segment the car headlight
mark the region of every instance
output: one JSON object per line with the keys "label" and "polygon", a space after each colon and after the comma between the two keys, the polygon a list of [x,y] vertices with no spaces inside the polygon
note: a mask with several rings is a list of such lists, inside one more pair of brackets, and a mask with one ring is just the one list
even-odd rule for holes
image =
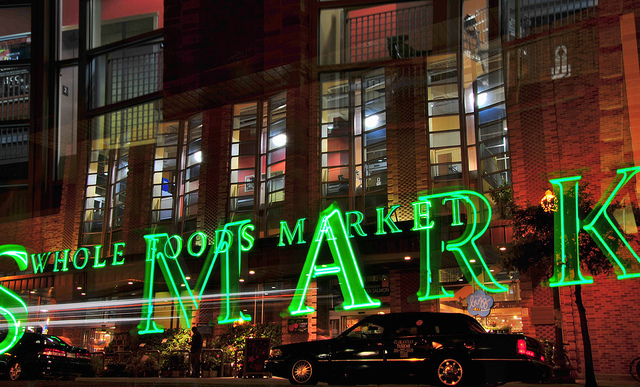
{"label": "car headlight", "polygon": [[282,357],[282,353],[281,349],[277,348],[275,349],[271,349],[269,357],[271,358]]}

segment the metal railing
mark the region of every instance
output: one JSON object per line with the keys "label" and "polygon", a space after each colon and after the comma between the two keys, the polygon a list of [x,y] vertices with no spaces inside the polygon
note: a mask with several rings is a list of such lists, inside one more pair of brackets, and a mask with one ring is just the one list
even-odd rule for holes
{"label": "metal railing", "polygon": [[392,58],[397,59],[416,57],[426,55],[428,44],[427,36],[429,12],[429,6],[425,5],[408,8],[366,15],[348,18],[345,21],[345,63],[351,63]]}
{"label": "metal railing", "polygon": [[464,54],[475,61],[480,61],[485,58],[488,52],[488,8],[483,8],[473,14],[465,15],[463,22],[463,34]]}
{"label": "metal railing", "polygon": [[0,121],[17,120],[24,120],[29,119],[30,113],[30,69],[26,67],[21,68],[17,67],[0,69]]}
{"label": "metal railing", "polygon": [[110,103],[115,103],[159,91],[162,89],[162,51],[154,51],[143,54],[109,59],[107,62],[108,74],[110,74],[111,93]]}
{"label": "metal railing", "polygon": [[95,109],[161,91],[162,87],[163,47],[162,42],[155,41],[139,45],[115,49],[97,55],[91,59],[91,97],[90,108]]}
{"label": "metal railing", "polygon": [[29,153],[29,125],[21,125],[17,126],[0,127],[0,165],[4,164],[28,161]]}
{"label": "metal railing", "polygon": [[516,38],[529,36],[552,28],[556,28],[578,22],[592,17],[596,15],[596,9],[598,5],[598,0],[509,0],[509,35]]}

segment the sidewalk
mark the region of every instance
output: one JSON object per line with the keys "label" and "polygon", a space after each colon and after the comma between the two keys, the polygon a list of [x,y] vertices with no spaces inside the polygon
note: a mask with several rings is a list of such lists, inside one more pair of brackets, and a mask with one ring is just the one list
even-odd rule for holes
{"label": "sidewalk", "polygon": [[[130,386],[169,386],[173,385],[186,386],[212,385],[221,386],[285,386],[290,385],[289,381],[285,379],[276,377],[270,378],[246,378],[219,377],[217,378],[201,378],[197,379],[189,378],[77,378],[76,382],[101,386],[119,387]],[[602,375],[597,377],[598,387],[640,387],[640,383],[636,381],[629,375]],[[539,387],[543,386],[556,387],[575,387],[584,386],[584,380],[577,380],[575,384],[542,384],[515,382],[511,382],[503,385],[509,387]],[[410,385],[399,385],[387,384],[381,386],[404,387],[416,387],[416,384]],[[326,386],[326,383],[319,383],[320,386]]]}

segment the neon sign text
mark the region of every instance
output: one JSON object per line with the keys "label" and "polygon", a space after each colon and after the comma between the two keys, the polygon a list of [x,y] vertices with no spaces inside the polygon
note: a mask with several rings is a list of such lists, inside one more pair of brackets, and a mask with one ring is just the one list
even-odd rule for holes
{"label": "neon sign text", "polygon": [[[180,236],[163,233],[146,235],[144,299],[138,334],[161,332],[163,328],[155,319],[154,277],[158,267],[167,284],[183,326],[189,326],[193,312],[199,308],[216,263],[220,263],[222,302],[218,323],[223,324],[250,320],[251,316],[245,315],[231,295],[238,294],[244,253],[251,250],[254,244],[254,227],[249,220],[227,223],[214,232],[210,245],[206,233],[196,232],[185,242]],[[478,241],[487,231],[491,218],[491,205],[482,194],[467,189],[420,196],[413,204],[413,232],[418,232],[420,240],[420,280],[417,294],[419,302],[454,296],[440,284],[439,276],[444,252],[452,253],[469,282],[474,281],[486,293],[497,293],[509,290],[494,278],[478,247]],[[593,278],[581,274],[577,237],[581,228],[590,235],[614,265],[620,279],[640,277],[639,265],[640,259],[607,213],[607,209],[621,189],[640,171],[640,167],[619,169],[610,187],[583,221],[578,217],[578,176],[550,180],[559,201],[554,217],[554,273],[549,282],[551,287],[593,283]],[[321,212],[312,237],[292,301],[287,309],[287,314],[294,316],[314,313],[306,301],[313,278],[337,276],[344,300],[341,309],[348,310],[380,307],[380,301],[370,297],[365,289],[353,238],[367,236],[362,227],[364,215],[356,211],[343,213],[335,203]],[[72,267],[77,270],[125,264],[124,243],[115,243],[112,248],[113,258],[101,257],[102,246],[78,248],[73,254],[68,250],[30,255],[34,273],[67,271]],[[28,310],[19,295],[0,285],[0,313],[9,324],[9,333],[0,344],[0,353],[7,352],[23,334]],[[304,236],[305,218],[297,220],[292,232],[285,221],[280,222],[279,246],[307,243]],[[377,222],[375,235],[403,232],[393,220],[393,214],[400,206],[394,205],[385,214],[385,208],[376,208]],[[30,256],[22,245],[0,245],[0,258],[13,259],[21,270],[27,270]],[[202,269],[193,288],[189,285],[181,258],[186,255],[204,260]],[[445,220],[452,226],[461,227],[461,236],[445,241],[443,230]],[[323,243],[329,246],[331,260],[318,258]],[[621,254],[631,254],[633,259],[624,259]],[[92,254],[94,262],[89,266]]]}

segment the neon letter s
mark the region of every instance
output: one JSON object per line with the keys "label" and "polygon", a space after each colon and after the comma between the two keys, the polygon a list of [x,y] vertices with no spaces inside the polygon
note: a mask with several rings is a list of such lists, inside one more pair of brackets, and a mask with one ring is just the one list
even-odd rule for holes
{"label": "neon letter s", "polygon": [[[3,286],[0,285],[0,314],[7,320],[8,326],[8,333],[4,340],[0,343],[0,354],[4,353],[13,347],[22,336],[25,329],[24,323],[27,318],[28,312],[26,304],[21,300],[17,294]],[[0,248],[0,256],[8,256],[14,259],[17,263],[20,270],[25,270],[28,265],[28,257],[26,249],[22,246],[18,245],[2,245]]]}

